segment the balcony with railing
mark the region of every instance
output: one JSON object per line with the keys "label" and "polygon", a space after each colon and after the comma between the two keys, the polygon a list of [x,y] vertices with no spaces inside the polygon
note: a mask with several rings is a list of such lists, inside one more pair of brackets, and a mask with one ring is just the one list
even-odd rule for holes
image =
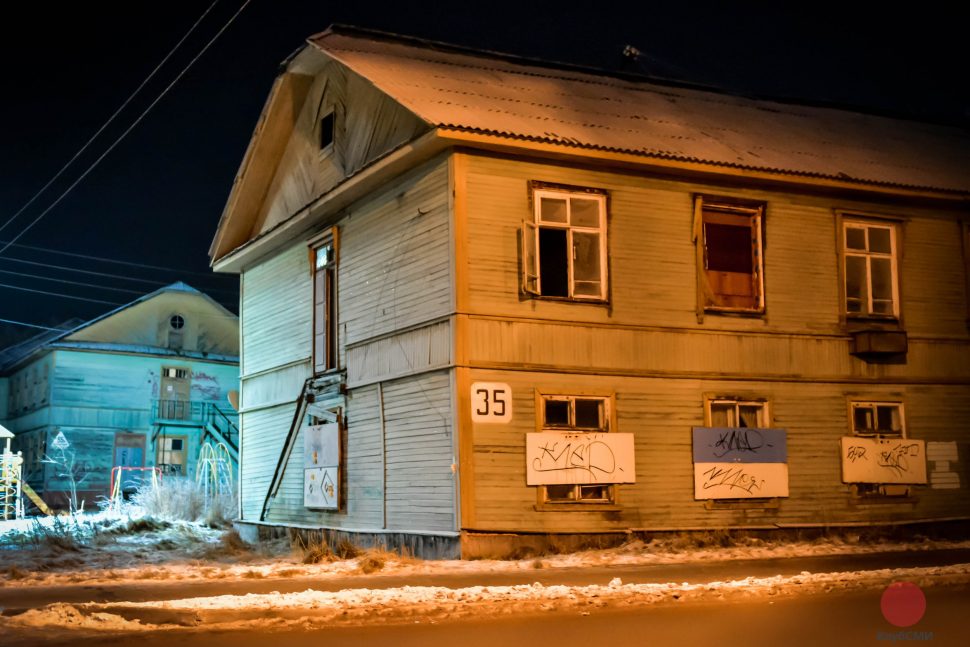
{"label": "balcony with railing", "polygon": [[189,400],[157,399],[152,401],[151,422],[156,428],[156,437],[161,427],[196,427],[202,429],[205,436],[210,436],[218,442],[223,442],[234,454],[238,449],[238,413],[230,408],[219,406],[216,402]]}

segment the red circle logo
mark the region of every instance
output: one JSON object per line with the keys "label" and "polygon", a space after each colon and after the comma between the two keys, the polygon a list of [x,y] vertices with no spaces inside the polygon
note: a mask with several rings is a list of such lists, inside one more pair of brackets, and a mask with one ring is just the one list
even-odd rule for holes
{"label": "red circle logo", "polygon": [[897,627],[909,627],[917,623],[924,615],[926,608],[926,601],[924,593],[916,584],[909,582],[892,582],[883,593],[881,600],[881,610],[883,615],[888,622]]}

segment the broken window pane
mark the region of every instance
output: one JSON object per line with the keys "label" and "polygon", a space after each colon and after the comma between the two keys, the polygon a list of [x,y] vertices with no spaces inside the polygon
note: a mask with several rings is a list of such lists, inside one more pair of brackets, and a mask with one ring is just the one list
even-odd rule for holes
{"label": "broken window pane", "polygon": [[570,485],[546,485],[546,498],[551,501],[560,500],[574,500],[574,495],[576,486]]}
{"label": "broken window pane", "polygon": [[544,402],[545,409],[544,416],[544,424],[547,426],[570,426],[569,405],[569,400],[560,400],[546,399]]}
{"label": "broken window pane", "polygon": [[754,428],[761,427],[760,416],[762,409],[761,405],[740,405],[739,408],[740,427],[745,427]]}
{"label": "broken window pane", "polygon": [[599,201],[583,198],[571,198],[571,219],[570,224],[574,226],[597,228],[600,226],[600,222]]}
{"label": "broken window pane", "polygon": [[899,406],[876,406],[878,430],[881,434],[897,434],[901,432],[901,428],[899,416]]}
{"label": "broken window pane", "polygon": [[849,227],[846,230],[846,249],[866,250],[866,229]]}
{"label": "broken window pane", "polygon": [[716,223],[704,223],[707,269],[713,271],[731,272],[751,274],[753,270],[752,241],[750,226],[740,226]]}
{"label": "broken window pane", "polygon": [[542,197],[540,205],[540,217],[543,222],[567,223],[567,203],[565,199]]}
{"label": "broken window pane", "polygon": [[868,227],[869,245],[869,251],[873,252],[890,254],[892,250],[891,245],[891,236],[889,228]]}
{"label": "broken window pane", "polygon": [[565,297],[569,296],[568,287],[568,263],[569,255],[567,247],[567,233],[566,229],[546,228],[539,228],[539,261],[541,292],[542,296],[552,296]]}
{"label": "broken window pane", "polygon": [[602,428],[601,420],[602,420],[601,412],[602,400],[593,400],[575,399],[575,426],[580,428],[597,429]]}
{"label": "broken window pane", "polygon": [[604,501],[609,499],[609,490],[607,485],[595,485],[593,486],[579,486],[580,492],[580,498],[583,500],[599,500]]}
{"label": "broken window pane", "polygon": [[[891,259],[887,258],[879,258],[871,257],[870,261],[872,288],[873,308],[874,312],[882,312],[890,315],[892,311],[892,272]],[[876,308],[876,301],[882,302],[883,308]],[[885,311],[885,306],[888,306],[888,312]]]}

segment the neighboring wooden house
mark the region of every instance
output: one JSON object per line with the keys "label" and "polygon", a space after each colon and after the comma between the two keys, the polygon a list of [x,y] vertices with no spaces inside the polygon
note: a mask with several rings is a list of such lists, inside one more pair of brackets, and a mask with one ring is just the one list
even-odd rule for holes
{"label": "neighboring wooden house", "polygon": [[478,556],[543,537],[686,529],[810,527],[965,519],[970,508],[970,346],[967,287],[970,139],[966,130],[826,107],[758,100],[336,26],[314,37],[286,62],[274,85],[241,167],[210,251],[214,270],[241,276],[241,528],[281,526],[345,532],[430,554]]}
{"label": "neighboring wooden house", "polygon": [[[226,444],[234,456],[237,450],[236,414],[227,396],[238,389],[238,318],[206,295],[182,283],[175,283],[90,321],[58,331],[47,332],[0,352],[0,393],[5,392],[0,409],[0,422],[16,434],[14,449],[24,453],[24,479],[54,507],[65,507],[70,485],[62,467],[44,461],[59,458],[58,450],[66,441],[65,455],[72,458],[78,497],[90,508],[108,491],[113,466],[143,467],[158,466],[164,474],[193,476],[201,444],[209,440]],[[139,476],[134,470],[125,474],[123,485],[128,488]]]}

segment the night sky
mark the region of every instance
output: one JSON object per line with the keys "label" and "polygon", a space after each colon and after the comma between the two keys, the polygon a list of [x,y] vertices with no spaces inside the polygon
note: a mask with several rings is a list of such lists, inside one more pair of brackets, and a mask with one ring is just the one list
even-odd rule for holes
{"label": "night sky", "polygon": [[[338,22],[521,55],[685,80],[747,94],[826,101],[965,125],[970,121],[970,89],[966,80],[965,15],[934,9],[933,3],[912,4],[910,13],[886,12],[887,3],[850,3],[749,3],[741,10],[733,3],[580,3],[589,10],[564,9],[565,3],[274,2],[253,0],[173,88],[102,162],[14,246],[0,254],[0,318],[50,327],[72,317],[90,320],[113,305],[30,293],[4,286],[15,286],[120,304],[175,280],[185,280],[236,311],[237,277],[211,274],[207,251],[236,172],[279,65],[309,35]],[[193,2],[37,3],[6,10],[0,25],[3,143],[0,152],[0,226],[7,222],[78,150],[135,89],[211,4],[211,0]],[[219,0],[199,27],[99,139],[40,198],[0,232],[0,241],[9,241],[65,191],[105,151],[235,13],[245,0]],[[39,331],[0,323],[0,347]],[[168,268],[162,270],[81,258],[63,252]],[[620,54],[628,43],[644,53],[639,65]],[[27,277],[24,273],[95,285],[91,287]]]}

